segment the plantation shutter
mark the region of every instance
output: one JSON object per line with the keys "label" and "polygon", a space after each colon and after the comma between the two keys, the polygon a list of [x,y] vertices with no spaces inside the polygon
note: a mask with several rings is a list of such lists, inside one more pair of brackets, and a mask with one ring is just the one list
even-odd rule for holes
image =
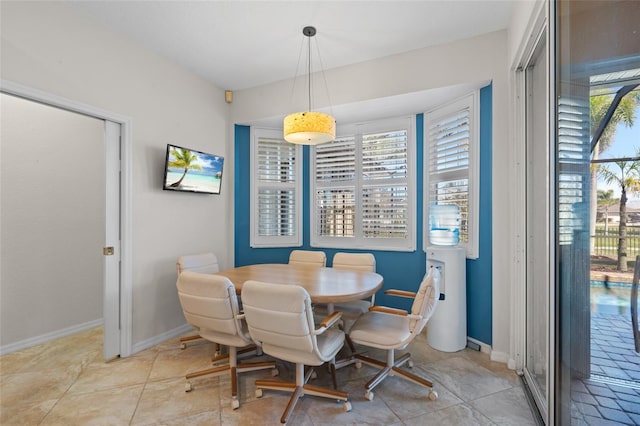
{"label": "plantation shutter", "polygon": [[415,233],[412,228],[415,218],[415,158],[412,153],[415,145],[415,137],[413,131],[413,117],[403,117],[339,128],[343,135],[331,143],[314,146],[312,153],[312,192],[313,196],[311,245],[321,247],[407,251],[415,249]]}
{"label": "plantation shutter", "polygon": [[252,174],[254,178],[252,192],[253,199],[252,210],[252,246],[288,246],[301,244],[300,231],[300,199],[301,195],[300,186],[301,177],[300,168],[301,151],[299,147],[283,140],[281,132],[262,129],[256,129],[253,138],[253,151]]}
{"label": "plantation shutter", "polygon": [[407,238],[409,222],[409,200],[407,174],[408,156],[408,132],[405,128],[395,131],[366,134],[362,135],[362,232],[364,238]]}
{"label": "plantation shutter", "polygon": [[455,204],[459,206],[461,219],[460,228],[460,242],[469,242],[469,173],[470,151],[470,108],[466,107],[440,117],[435,121],[429,124],[427,133],[429,182],[429,195],[430,205],[437,204]]}
{"label": "plantation shutter", "polygon": [[590,108],[589,101],[576,98],[561,97],[558,101],[558,222],[558,239],[560,245],[572,244],[574,231],[582,228],[579,217],[574,212],[576,207],[584,204],[589,195],[585,192],[589,183],[589,168],[584,166],[589,160],[590,154],[589,150],[590,130]]}
{"label": "plantation shutter", "polygon": [[355,140],[353,136],[339,139],[331,143],[317,146],[315,153],[315,169],[316,189],[315,193],[317,234],[321,236],[340,237],[354,237],[355,203],[356,162],[355,157]]}
{"label": "plantation shutter", "polygon": [[475,91],[464,97],[425,113],[425,128],[424,132],[425,142],[424,158],[425,174],[425,205],[424,242],[429,245],[429,230],[428,221],[429,213],[431,205],[458,205],[460,214],[460,245],[466,248],[468,258],[478,258],[479,160],[479,92]]}

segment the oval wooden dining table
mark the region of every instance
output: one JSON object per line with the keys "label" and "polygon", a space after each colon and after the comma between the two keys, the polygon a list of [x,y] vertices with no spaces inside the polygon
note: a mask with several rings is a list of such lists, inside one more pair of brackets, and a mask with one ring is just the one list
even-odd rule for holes
{"label": "oval wooden dining table", "polygon": [[226,277],[234,284],[237,294],[241,294],[242,286],[246,281],[251,280],[288,285],[300,285],[307,290],[313,303],[323,303],[330,304],[365,299],[376,293],[383,286],[383,276],[372,272],[352,271],[325,267],[285,264],[254,264],[224,270],[216,273]]}

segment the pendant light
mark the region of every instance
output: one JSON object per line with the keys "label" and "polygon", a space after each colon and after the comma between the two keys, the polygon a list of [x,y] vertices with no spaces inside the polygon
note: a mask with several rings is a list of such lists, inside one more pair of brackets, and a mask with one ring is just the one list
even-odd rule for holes
{"label": "pendant light", "polygon": [[303,35],[308,38],[308,59],[307,70],[308,92],[308,110],[303,112],[298,112],[287,115],[284,119],[283,126],[284,139],[290,143],[308,145],[315,145],[330,142],[335,140],[335,119],[331,115],[319,112],[313,112],[311,109],[311,39],[316,33],[316,28],[311,26],[303,27]]}

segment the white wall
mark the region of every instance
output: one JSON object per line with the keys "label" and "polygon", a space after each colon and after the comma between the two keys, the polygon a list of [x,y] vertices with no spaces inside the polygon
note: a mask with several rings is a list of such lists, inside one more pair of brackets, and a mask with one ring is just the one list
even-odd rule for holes
{"label": "white wall", "polygon": [[530,29],[533,24],[532,17],[537,16],[537,12],[541,7],[546,7],[545,0],[520,0],[513,3],[511,16],[508,30],[509,34],[508,41],[508,62],[509,66],[514,66],[517,59],[522,53],[525,44],[523,38],[529,35]]}
{"label": "white wall", "polygon": [[103,314],[102,258],[100,247],[104,240],[105,218],[105,153],[103,121],[7,95],[0,94],[0,161],[2,220],[0,245],[2,246],[0,292],[0,346],[83,324],[101,321]]}
{"label": "white wall", "polygon": [[129,117],[132,121],[133,147],[133,213],[133,344],[141,343],[180,326],[185,322],[175,290],[175,262],[178,255],[213,250],[218,256],[222,267],[231,266],[232,248],[230,219],[232,167],[225,170],[221,195],[217,196],[162,191],[163,167],[166,143],[172,143],[227,157],[227,166],[232,160],[227,149],[229,113],[223,91],[191,73],[111,32],[68,5],[55,2],[0,2],[1,14],[0,78]]}
{"label": "white wall", "polygon": [[[508,187],[509,164],[507,131],[508,125],[508,98],[507,31],[502,31],[435,47],[431,47],[326,71],[327,85],[330,91],[332,106],[354,103],[443,87],[486,80],[491,80],[493,84],[493,276],[493,357],[506,363],[509,351],[509,327],[510,285],[506,260],[510,258],[509,249],[499,242],[508,240],[508,228],[496,224],[508,223],[509,206]],[[247,123],[276,116],[281,116],[292,111],[290,97],[292,84],[290,80],[236,92],[231,118],[234,123]],[[317,108],[328,107],[327,99],[313,98]]]}

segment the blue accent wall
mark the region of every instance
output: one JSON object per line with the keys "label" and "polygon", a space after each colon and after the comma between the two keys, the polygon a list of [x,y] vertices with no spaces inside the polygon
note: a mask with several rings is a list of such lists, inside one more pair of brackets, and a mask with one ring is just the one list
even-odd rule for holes
{"label": "blue accent wall", "polygon": [[480,169],[479,173],[480,181],[479,212],[479,259],[467,260],[467,332],[468,336],[488,344],[492,344],[492,195],[492,85],[480,89]]}
{"label": "blue accent wall", "polygon": [[[467,295],[468,335],[487,344],[491,345],[492,310],[491,299],[491,147],[492,91],[490,85],[481,90],[480,133],[480,153],[481,157],[480,176],[480,256],[477,260],[467,261]],[[426,261],[423,243],[423,115],[416,115],[417,160],[417,214],[416,218],[417,246],[415,252],[371,251],[376,257],[377,270],[385,279],[383,288],[376,296],[376,304],[406,309],[410,308],[410,300],[383,295],[383,290],[390,288],[415,291],[425,273]],[[250,129],[246,126],[236,125],[234,138],[235,148],[235,266],[265,263],[287,263],[289,254],[294,248],[250,248]],[[310,169],[310,147],[303,147],[303,245],[297,248],[309,250],[319,250],[310,246],[310,193],[309,189]],[[333,255],[338,251],[357,252],[356,250],[336,249],[323,249],[327,256],[327,266],[331,266]]]}

